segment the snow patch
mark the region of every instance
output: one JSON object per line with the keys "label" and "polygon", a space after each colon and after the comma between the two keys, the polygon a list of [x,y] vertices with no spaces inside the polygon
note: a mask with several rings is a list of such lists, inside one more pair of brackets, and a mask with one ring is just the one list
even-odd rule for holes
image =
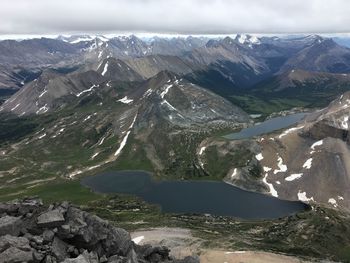
{"label": "snow patch", "polygon": [[282,172],[286,172],[287,170],[287,165],[283,164],[283,160],[279,155],[278,157],[278,164],[277,164],[279,168],[280,169],[275,169],[274,171],[274,175],[275,174]]}
{"label": "snow patch", "polygon": [[38,137],[38,139],[42,139],[43,138],[46,136],[46,133],[42,134],[42,135]]}
{"label": "snow patch", "polygon": [[247,39],[247,36],[245,35],[240,35],[239,40],[238,38],[239,43],[244,44]]}
{"label": "snow patch", "polygon": [[309,158],[303,165],[303,168],[310,169],[312,165],[312,162],[313,158]]}
{"label": "snow patch", "polygon": [[320,140],[318,141],[313,144],[312,143],[311,149],[314,150],[315,150],[315,147],[320,146],[323,144],[323,140]]}
{"label": "snow patch", "polygon": [[91,158],[92,159],[93,159],[101,152],[97,152],[93,154]]}
{"label": "snow patch", "polygon": [[46,89],[37,97],[40,98],[45,94],[47,93],[47,90]]}
{"label": "snow patch", "polygon": [[49,108],[48,108],[46,103],[43,107],[39,108],[36,112],[36,114],[45,113],[47,112]]}
{"label": "snow patch", "polygon": [[262,153],[258,153],[260,154],[255,155],[255,158],[259,161],[260,161],[265,158],[263,157]]}
{"label": "snow patch", "polygon": [[168,84],[170,85],[166,85],[164,90],[162,91],[160,95],[163,100],[165,96],[168,92],[169,92],[170,88],[174,85],[172,84]]}
{"label": "snow patch", "polygon": [[83,121],[84,122],[90,119],[92,115],[88,115]]}
{"label": "snow patch", "polygon": [[128,97],[126,96],[124,97],[123,98],[118,100],[120,102],[124,103],[125,104],[129,104],[133,102],[133,99],[128,99]]}
{"label": "snow patch", "polygon": [[13,111],[19,107],[20,105],[20,104],[19,102],[16,106],[11,109],[11,111]]}
{"label": "snow patch", "polygon": [[130,126],[128,131],[122,140],[119,147],[115,153],[114,156],[118,156],[121,152],[124,147],[125,147],[128,137],[131,132],[131,128],[133,127],[137,117],[137,114],[136,114],[133,120],[133,121]]}
{"label": "snow patch", "polygon": [[298,200],[305,202],[313,201],[314,203],[314,198],[312,197],[308,198],[306,195],[306,192],[301,192],[300,189],[297,195],[298,195]]}
{"label": "snow patch", "polygon": [[83,94],[91,91],[96,87],[98,87],[98,85],[93,85],[88,89],[84,90],[81,92],[75,95],[78,97],[79,97]]}
{"label": "snow patch", "polygon": [[332,204],[335,208],[338,206],[337,201],[333,198],[329,198],[328,203]]}
{"label": "snow patch", "polygon": [[100,145],[98,146],[102,145],[106,137],[107,136],[103,137],[98,145]]}
{"label": "snow patch", "polygon": [[103,77],[105,75],[108,69],[108,60],[104,66],[103,72],[101,74]]}
{"label": "snow patch", "polygon": [[287,181],[295,181],[293,180],[298,179],[302,177],[303,173],[300,173],[296,174],[292,174],[284,179]]}
{"label": "snow patch", "polygon": [[202,146],[199,152],[199,155],[202,155],[204,152],[206,148],[205,145],[203,148]]}
{"label": "snow patch", "polygon": [[80,174],[84,171],[78,170],[77,170],[73,172],[67,177],[72,178],[76,177],[75,176]]}
{"label": "snow patch", "polygon": [[121,152],[122,150],[125,146],[129,135],[131,131],[128,131],[121,142],[119,147],[115,153],[114,156],[118,156]]}
{"label": "snow patch", "polygon": [[268,172],[272,170],[272,168],[264,166],[263,168],[264,172]]}
{"label": "snow patch", "polygon": [[152,89],[149,89],[144,93],[143,98],[147,97],[152,93]]}
{"label": "snow patch", "polygon": [[266,173],[263,179],[263,181],[269,188],[269,192],[272,196],[277,197],[278,197],[278,193],[275,189],[273,185],[273,184],[267,182],[267,179],[268,173]]}
{"label": "snow patch", "polygon": [[278,138],[280,139],[288,134],[297,130],[299,130],[303,128],[305,126],[302,126],[298,127],[294,127],[286,130],[281,134],[280,134]]}
{"label": "snow patch", "polygon": [[231,175],[231,179],[233,179],[237,174],[237,168],[234,168],[234,170],[232,174]]}

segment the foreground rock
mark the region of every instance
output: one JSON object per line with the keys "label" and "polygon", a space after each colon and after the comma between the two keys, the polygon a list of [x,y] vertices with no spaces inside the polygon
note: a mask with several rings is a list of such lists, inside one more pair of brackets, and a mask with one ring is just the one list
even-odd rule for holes
{"label": "foreground rock", "polygon": [[139,246],[132,241],[129,233],[123,229],[114,227],[106,221],[98,217],[83,211],[76,207],[65,202],[48,206],[43,205],[40,200],[32,199],[26,199],[24,200],[0,204],[0,263],[11,262],[39,262],[52,263],[56,262],[93,263],[105,262],[110,263],[128,262],[133,263],[142,262],[168,262],[187,263],[198,262],[196,258],[189,257],[182,260],[178,260],[171,258],[169,254],[170,250],[166,247]]}

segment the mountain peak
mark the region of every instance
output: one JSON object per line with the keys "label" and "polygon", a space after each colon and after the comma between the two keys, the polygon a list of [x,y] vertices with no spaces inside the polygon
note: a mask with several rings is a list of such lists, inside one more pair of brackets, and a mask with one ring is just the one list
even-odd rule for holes
{"label": "mountain peak", "polygon": [[240,43],[240,44],[244,45],[248,44],[251,47],[253,44],[256,45],[260,44],[262,42],[255,36],[254,36],[246,34],[238,34],[235,39],[235,41]]}

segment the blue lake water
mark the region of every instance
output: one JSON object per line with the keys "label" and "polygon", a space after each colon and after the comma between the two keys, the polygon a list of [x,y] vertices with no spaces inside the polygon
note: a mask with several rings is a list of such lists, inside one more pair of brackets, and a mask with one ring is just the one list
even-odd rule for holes
{"label": "blue lake water", "polygon": [[281,129],[286,128],[295,124],[302,120],[306,115],[306,113],[298,113],[294,114],[290,114],[290,115],[273,118],[270,119],[251,127],[243,129],[241,131],[229,134],[224,136],[225,138],[230,139],[234,139],[234,140],[251,138],[252,137],[261,135],[275,131]]}
{"label": "blue lake water", "polygon": [[83,178],[81,183],[96,192],[103,193],[122,193],[135,195],[150,203],[159,205],[163,212],[174,213],[185,213],[208,214],[227,216],[231,216],[246,219],[267,219],[283,217],[307,209],[308,205],[295,201],[286,201],[262,194],[252,192],[248,192],[223,182],[211,181],[178,181],[172,180],[154,181],[149,173],[140,171],[120,171],[105,173],[94,176]]}

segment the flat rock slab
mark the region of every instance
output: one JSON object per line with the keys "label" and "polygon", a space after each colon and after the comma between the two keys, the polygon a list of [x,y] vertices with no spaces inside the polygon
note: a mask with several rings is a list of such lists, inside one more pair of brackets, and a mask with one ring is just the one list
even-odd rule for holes
{"label": "flat rock slab", "polygon": [[42,214],[37,218],[37,222],[38,226],[51,228],[53,227],[57,227],[61,225],[65,222],[65,219],[63,214],[61,210],[55,209]]}

